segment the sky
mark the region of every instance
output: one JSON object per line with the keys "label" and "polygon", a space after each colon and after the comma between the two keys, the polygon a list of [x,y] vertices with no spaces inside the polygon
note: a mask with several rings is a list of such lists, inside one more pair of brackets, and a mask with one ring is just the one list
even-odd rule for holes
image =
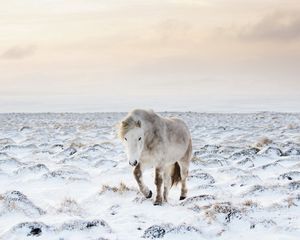
{"label": "sky", "polygon": [[268,111],[300,112],[300,0],[151,0],[147,1],[133,0],[9,0],[0,0],[0,112],[78,112],[127,111],[133,108],[151,108],[158,111],[243,112]]}

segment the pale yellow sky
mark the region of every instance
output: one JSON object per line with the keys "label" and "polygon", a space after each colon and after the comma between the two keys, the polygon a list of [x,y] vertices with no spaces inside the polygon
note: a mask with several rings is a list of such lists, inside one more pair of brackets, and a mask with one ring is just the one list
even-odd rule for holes
{"label": "pale yellow sky", "polygon": [[[0,111],[70,111],[83,110],[89,105],[88,111],[110,110],[109,106],[103,109],[106,100],[114,103],[110,111],[133,107],[138,98],[140,105],[154,107],[158,104],[168,108],[197,110],[197,104],[208,96],[216,102],[227,100],[232,106],[232,100],[240,96],[250,101],[269,98],[281,102],[288,98],[300,101],[300,0],[168,0],[164,1],[112,0],[108,1],[96,0],[12,0],[8,1],[0,0]],[[183,107],[174,105],[174,99],[190,97],[194,99],[190,104],[186,99]],[[72,109],[71,104],[82,107]],[[122,100],[122,107],[115,106]],[[97,101],[103,102],[97,105]]]}

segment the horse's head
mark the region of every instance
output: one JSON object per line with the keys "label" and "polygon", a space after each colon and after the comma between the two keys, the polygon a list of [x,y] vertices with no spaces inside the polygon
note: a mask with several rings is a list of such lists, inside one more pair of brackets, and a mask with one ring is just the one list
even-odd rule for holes
{"label": "horse's head", "polygon": [[126,151],[129,163],[131,166],[135,166],[139,163],[144,144],[144,131],[141,125],[141,121],[140,120],[136,121],[131,118],[126,118],[128,119],[123,120],[121,124],[120,130],[120,134],[119,134],[126,148]]}

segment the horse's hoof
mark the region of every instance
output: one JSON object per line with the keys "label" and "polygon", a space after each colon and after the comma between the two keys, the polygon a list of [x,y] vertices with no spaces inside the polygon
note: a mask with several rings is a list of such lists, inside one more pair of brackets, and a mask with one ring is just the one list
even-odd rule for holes
{"label": "horse's hoof", "polygon": [[183,200],[187,197],[183,196],[180,196],[180,199],[178,200]]}
{"label": "horse's hoof", "polygon": [[148,196],[145,197],[148,199],[152,197],[152,191],[150,189]]}
{"label": "horse's hoof", "polygon": [[162,202],[159,202],[155,201],[153,205],[156,206],[161,206],[162,204]]}

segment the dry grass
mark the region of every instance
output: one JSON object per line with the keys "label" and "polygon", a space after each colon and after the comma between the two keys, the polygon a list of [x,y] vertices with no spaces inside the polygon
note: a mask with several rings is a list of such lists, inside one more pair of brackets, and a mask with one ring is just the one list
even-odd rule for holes
{"label": "dry grass", "polygon": [[97,124],[89,123],[83,124],[85,123],[81,124],[78,128],[80,130],[84,130],[97,129],[98,128]]}
{"label": "dry grass", "polygon": [[204,207],[208,210],[205,211],[205,217],[208,221],[210,223],[215,220],[218,213],[227,213],[229,212],[231,208],[231,204],[229,202],[226,202],[222,203],[215,203]]}
{"label": "dry grass", "polygon": [[132,189],[127,186],[122,182],[120,182],[119,186],[113,186],[105,185],[107,184],[102,185],[102,190],[101,188],[100,194],[102,194],[109,191],[112,192],[116,193],[123,194],[126,192],[133,191],[133,189]]}
{"label": "dry grass", "polygon": [[230,202],[222,202],[218,203],[215,203],[204,207],[208,210],[205,211],[205,217],[210,225],[216,219],[219,214],[225,214],[225,222],[229,223],[233,217],[237,217],[246,211],[243,209],[239,209],[235,207],[234,208]]}
{"label": "dry grass", "polygon": [[108,145],[113,146],[115,145],[111,142],[107,141],[103,141],[102,143],[101,141],[101,145]]}
{"label": "dry grass", "polygon": [[241,204],[247,207],[252,207],[250,208],[254,207],[257,207],[258,205],[258,203],[253,201],[254,200],[246,200]]}
{"label": "dry grass", "polygon": [[55,123],[53,126],[54,129],[58,129],[62,127],[62,124],[58,123]]}
{"label": "dry grass", "polygon": [[11,211],[18,210],[19,208],[15,202],[8,202],[7,207],[8,210]]}
{"label": "dry grass", "polygon": [[78,148],[82,148],[88,146],[88,143],[86,143],[81,139],[76,138],[78,139],[73,139],[70,143],[70,147],[73,148],[77,149]]}
{"label": "dry grass", "polygon": [[264,137],[259,138],[257,142],[253,145],[254,147],[261,148],[272,143],[273,141],[270,139],[264,136]]}
{"label": "dry grass", "polygon": [[197,163],[204,163],[204,162],[201,158],[197,156],[193,156],[191,159],[192,162]]}
{"label": "dry grass", "polygon": [[216,213],[210,210],[209,210],[205,212],[205,217],[207,220],[209,225],[210,224],[216,219]]}
{"label": "dry grass", "polygon": [[216,236],[220,236],[227,230],[223,229],[219,231],[216,235]]}
{"label": "dry grass", "polygon": [[269,206],[265,208],[272,210],[275,210],[283,208],[283,205],[279,203],[274,203]]}
{"label": "dry grass", "polygon": [[294,129],[297,129],[298,127],[296,124],[292,123],[289,124],[285,127],[288,129],[292,129],[290,130]]}
{"label": "dry grass", "polygon": [[65,198],[61,203],[60,206],[57,210],[58,213],[65,213],[72,216],[81,216],[81,215],[83,211],[82,209],[77,202],[73,199],[69,198]]}
{"label": "dry grass", "polygon": [[288,209],[289,208],[293,206],[297,206],[299,205],[295,204],[294,200],[296,200],[292,197],[290,197],[285,200],[286,201],[288,205]]}
{"label": "dry grass", "polygon": [[217,213],[229,213],[227,212],[231,211],[232,208],[231,203],[227,202],[223,202],[225,203],[217,203],[213,205],[213,211]]}

